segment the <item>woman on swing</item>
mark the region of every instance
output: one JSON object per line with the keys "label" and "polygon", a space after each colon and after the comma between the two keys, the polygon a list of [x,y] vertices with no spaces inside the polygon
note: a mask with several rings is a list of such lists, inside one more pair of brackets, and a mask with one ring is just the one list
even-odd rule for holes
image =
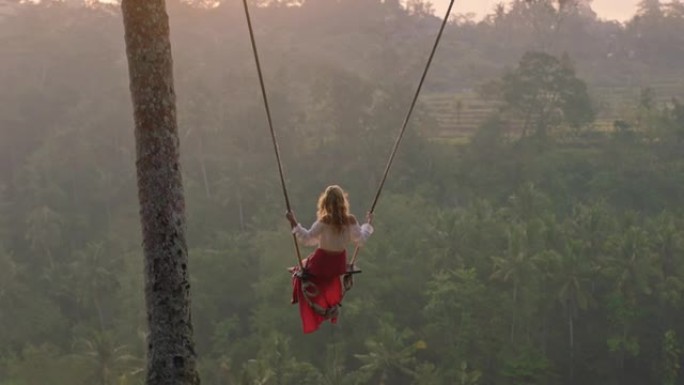
{"label": "woman on swing", "polygon": [[304,333],[314,332],[325,319],[330,319],[332,323],[336,323],[337,311],[343,295],[341,277],[348,273],[346,257],[346,246],[351,242],[362,244],[367,240],[374,230],[371,224],[373,217],[371,212],[367,214],[366,223],[360,225],[354,216],[349,213],[349,205],[346,193],[337,184],[326,188],[319,198],[317,208],[317,219],[309,229],[304,228],[297,220],[293,212],[287,212],[286,217],[292,226],[292,231],[303,244],[309,246],[317,246],[316,250],[307,258],[303,260],[304,272],[299,272],[299,266],[293,268],[293,303],[299,303]]}

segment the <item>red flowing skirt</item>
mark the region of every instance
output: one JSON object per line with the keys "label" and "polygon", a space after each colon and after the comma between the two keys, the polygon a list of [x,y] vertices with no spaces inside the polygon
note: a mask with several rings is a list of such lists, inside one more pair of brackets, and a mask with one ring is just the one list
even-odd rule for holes
{"label": "red flowing skirt", "polygon": [[[346,273],[346,251],[334,252],[328,251],[321,249],[316,249],[309,257],[303,260],[303,264],[309,275],[308,281],[314,284],[317,290],[317,295],[313,296],[309,296],[310,301],[325,309],[335,306],[340,304],[343,294],[341,281],[340,277]],[[292,297],[292,303],[298,303],[304,333],[311,333],[317,330],[321,324],[327,319],[324,316],[317,314],[307,301],[301,287],[302,283],[300,279],[293,276],[292,281],[293,290]],[[333,317],[329,319],[333,323],[337,323],[337,318]],[[297,266],[294,270],[300,270]]]}

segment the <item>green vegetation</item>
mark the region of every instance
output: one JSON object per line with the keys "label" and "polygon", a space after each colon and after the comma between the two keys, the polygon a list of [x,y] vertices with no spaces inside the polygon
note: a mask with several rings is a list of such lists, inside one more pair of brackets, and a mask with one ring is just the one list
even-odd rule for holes
{"label": "green vegetation", "polygon": [[[303,337],[296,308],[290,305],[290,278],[284,269],[295,261],[240,2],[227,2],[214,9],[199,1],[189,4],[169,2],[187,219],[192,301],[199,370],[204,384],[367,384],[410,385],[565,384],[628,385],[681,383],[684,327],[684,107],[678,82],[684,56],[677,41],[684,27],[684,13],[674,5],[643,13],[624,26],[596,19],[581,4],[556,11],[541,3],[520,1],[479,23],[457,18],[448,27],[429,80],[376,211],[376,232],[360,255],[361,274],[345,301],[339,325]],[[0,385],[142,384],[147,320],[143,304],[143,261],[136,191],[133,127],[119,10],[110,6],[78,7],[65,3],[21,4],[1,18],[0,103]],[[437,25],[419,1],[407,12],[391,1],[310,1],[298,9],[279,1],[255,10],[254,17],[293,205],[303,223],[313,221],[315,199],[325,185],[338,182],[349,191],[354,213],[362,216],[375,188]],[[509,99],[494,91],[522,69],[531,54],[565,73],[548,84],[569,80],[594,101],[557,116],[587,119],[536,121],[546,135],[521,135],[521,118],[514,102],[524,95],[550,95],[547,87],[535,94],[511,86]],[[447,110],[461,114],[457,134],[449,134],[440,123],[453,122]],[[526,76],[532,81],[545,72],[532,66]],[[622,95],[619,109],[602,94]]]}

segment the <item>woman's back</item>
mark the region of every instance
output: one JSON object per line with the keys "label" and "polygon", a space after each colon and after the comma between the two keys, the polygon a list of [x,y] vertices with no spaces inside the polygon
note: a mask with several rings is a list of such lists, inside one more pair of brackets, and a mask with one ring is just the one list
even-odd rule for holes
{"label": "woman's back", "polygon": [[368,222],[360,226],[355,218],[351,215],[347,217],[346,224],[341,225],[330,223],[331,221],[324,217],[314,222],[310,229],[304,228],[301,224],[297,224],[293,229],[293,233],[301,240],[304,245],[311,246],[316,246],[322,249],[332,251],[340,251],[345,250],[348,243],[353,242],[364,243],[373,232],[373,228]]}

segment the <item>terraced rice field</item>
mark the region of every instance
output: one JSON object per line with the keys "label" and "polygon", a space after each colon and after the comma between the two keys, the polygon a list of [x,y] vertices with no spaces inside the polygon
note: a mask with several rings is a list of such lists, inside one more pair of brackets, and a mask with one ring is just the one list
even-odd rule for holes
{"label": "terraced rice field", "polygon": [[[422,95],[420,100],[436,120],[439,127],[431,131],[431,136],[437,139],[455,139],[459,141],[470,136],[489,116],[500,108],[500,103],[485,100],[477,93],[473,91],[465,91],[457,93],[434,93]],[[629,118],[639,101],[641,89],[637,87],[596,87],[591,90],[592,97],[598,109],[598,116],[593,128],[604,131],[609,131],[613,129],[613,122],[620,119],[624,120]],[[661,106],[676,97],[680,100],[684,100],[684,85],[679,79],[678,81],[657,83],[651,86],[654,92],[656,106]]]}
{"label": "terraced rice field", "polygon": [[477,129],[482,122],[499,108],[498,103],[482,99],[477,93],[468,91],[460,93],[438,93],[428,94],[421,96],[421,100],[438,123],[438,128],[433,135],[440,138],[445,138],[463,136],[468,136]]}

